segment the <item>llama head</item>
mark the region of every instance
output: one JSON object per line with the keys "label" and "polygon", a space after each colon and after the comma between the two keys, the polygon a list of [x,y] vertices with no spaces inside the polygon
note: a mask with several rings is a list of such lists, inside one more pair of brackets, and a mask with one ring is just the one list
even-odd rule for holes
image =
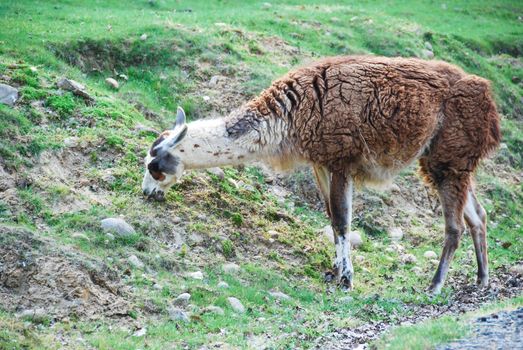
{"label": "llama head", "polygon": [[178,107],[175,125],[172,129],[162,132],[158,138],[153,144],[147,154],[145,161],[145,172],[142,184],[143,194],[149,198],[153,198],[157,200],[163,200],[165,192],[181,177],[184,169],[183,160],[172,152],[187,134],[187,127],[185,114],[182,108]]}

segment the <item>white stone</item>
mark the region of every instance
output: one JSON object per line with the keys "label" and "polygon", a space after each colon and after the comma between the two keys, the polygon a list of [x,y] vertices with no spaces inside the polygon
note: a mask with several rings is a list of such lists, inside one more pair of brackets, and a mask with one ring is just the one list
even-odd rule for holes
{"label": "white stone", "polygon": [[179,321],[186,322],[186,323],[190,321],[189,318],[188,314],[184,311],[178,308],[176,308],[172,306],[170,306],[168,310],[169,318],[174,321]]}
{"label": "white stone", "polygon": [[281,300],[289,300],[292,298],[286,294],[282,292],[276,291],[269,291],[269,296],[270,294],[273,298]]}
{"label": "white stone", "polygon": [[90,241],[89,236],[88,238],[85,234],[76,232],[71,235],[72,238],[81,239],[88,241]]}
{"label": "white stone", "polygon": [[176,305],[187,305],[191,297],[192,296],[188,293],[182,293],[174,299],[173,304]]}
{"label": "white stone", "polygon": [[63,145],[69,148],[74,148],[78,146],[79,142],[79,138],[77,137],[69,137],[65,139],[64,138]]}
{"label": "white stone", "polygon": [[220,281],[217,285],[217,287],[221,289],[225,289],[229,288],[229,287],[228,283],[224,282],[225,281]]}
{"label": "white stone", "polygon": [[510,267],[509,271],[514,274],[518,274],[523,275],[523,264],[518,264],[511,267]]}
{"label": "white stone", "polygon": [[127,260],[131,266],[132,266],[139,269],[143,269],[145,265],[144,264],[136,255],[130,255]]}
{"label": "white stone", "polygon": [[108,232],[113,233],[119,236],[124,237],[130,236],[136,233],[133,227],[124,220],[120,218],[106,218],[101,221],[101,226],[104,232]]}
{"label": "white stone", "polygon": [[435,265],[439,265],[439,260],[435,259],[431,259],[433,260],[430,260],[431,264]]}
{"label": "white stone", "polygon": [[219,315],[223,315],[225,314],[224,310],[220,307],[214,305],[210,305],[203,309],[203,312],[206,312],[215,314]]}
{"label": "white stone", "polygon": [[112,234],[108,232],[107,232],[105,236],[106,236],[106,237],[109,241],[113,241],[115,240],[115,236]]}
{"label": "white stone", "polygon": [[265,9],[266,10],[271,8],[272,6],[272,4],[267,2],[266,2],[262,4],[262,9]]}
{"label": "white stone", "polygon": [[228,297],[227,299],[229,303],[233,310],[239,313],[243,313],[245,312],[245,308],[241,302],[240,301],[240,300],[234,297]]}
{"label": "white stone", "polygon": [[206,95],[205,95],[202,97],[205,102],[208,102],[210,99],[210,97]]}
{"label": "white stone", "polygon": [[404,234],[402,229],[399,227],[394,227],[390,229],[389,233],[389,237],[394,241],[398,241],[402,239]]}
{"label": "white stone", "polygon": [[434,58],[434,54],[431,50],[423,49],[421,52],[422,57],[427,59],[431,59]]}
{"label": "white stone", "polygon": [[106,78],[105,80],[106,84],[113,88],[114,89],[118,89],[119,87],[119,82],[112,78]]}
{"label": "white stone", "polygon": [[187,276],[191,278],[199,280],[203,280],[203,273],[200,271],[195,271],[197,272],[193,272],[187,273]]}
{"label": "white stone", "polygon": [[357,231],[351,231],[349,235],[349,240],[353,248],[357,248],[361,246],[363,242],[363,241],[359,232]]}
{"label": "white stone", "polygon": [[147,331],[145,327],[140,329],[139,329],[133,333],[133,336],[136,337],[141,337],[145,335]]}
{"label": "white stone", "polygon": [[207,169],[208,172],[223,180],[225,178],[225,174],[223,170],[221,168],[217,167],[215,167]]}
{"label": "white stone", "polygon": [[411,264],[416,263],[417,259],[413,254],[405,254],[400,257],[401,261],[406,264]]}
{"label": "white stone", "polygon": [[430,42],[426,41],[424,44],[425,48],[428,50],[433,51],[433,48]]}
{"label": "white stone", "polygon": [[240,271],[240,266],[234,263],[227,263],[222,266],[222,268],[225,273],[232,274],[236,273]]}
{"label": "white stone", "polygon": [[140,36],[140,40],[144,41],[147,40],[148,36],[146,33],[144,33]]}
{"label": "white stone", "polygon": [[429,259],[437,259],[438,255],[433,251],[429,251],[431,250],[424,252],[424,258]]}
{"label": "white stone", "polygon": [[15,88],[5,84],[0,84],[0,103],[5,104],[12,107],[17,100],[18,98],[18,90]]}
{"label": "white stone", "polygon": [[364,261],[365,259],[363,255],[357,255],[354,257],[355,261],[360,263]]}

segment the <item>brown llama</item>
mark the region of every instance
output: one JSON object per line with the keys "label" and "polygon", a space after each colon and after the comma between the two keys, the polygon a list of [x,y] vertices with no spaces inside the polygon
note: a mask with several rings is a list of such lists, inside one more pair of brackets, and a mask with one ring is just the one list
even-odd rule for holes
{"label": "brown llama", "polygon": [[336,253],[334,268],[338,283],[343,287],[352,288],[353,273],[348,236],[351,222],[353,185],[389,182],[396,174],[418,158],[424,179],[439,193],[445,220],[445,242],[439,265],[430,287],[433,294],[440,291],[466,223],[473,238],[478,267],[478,284],[483,287],[488,285],[488,271],[485,211],[474,194],[473,174],[480,160],[497,147],[500,141],[499,118],[487,80],[466,73],[457,67],[444,62],[413,59],[364,56],[350,56],[325,59],[291,72],[276,81],[258,96],[225,118],[201,120],[186,124],[184,111],[179,108],[174,129],[163,132],[147,153],[145,174],[142,187],[145,195],[159,199],[181,177],[184,170],[246,163],[260,160],[287,167],[299,162],[312,165],[335,233]]}

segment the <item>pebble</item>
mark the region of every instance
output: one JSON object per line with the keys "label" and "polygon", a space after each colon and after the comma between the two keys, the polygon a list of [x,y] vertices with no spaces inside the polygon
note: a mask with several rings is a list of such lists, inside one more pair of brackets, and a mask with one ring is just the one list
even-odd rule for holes
{"label": "pebble", "polygon": [[439,260],[435,259],[431,259],[433,260],[430,260],[431,264],[435,265],[439,265]]}
{"label": "pebble", "polygon": [[240,271],[240,266],[234,263],[227,263],[222,266],[222,268],[225,273],[232,274],[236,273]]}
{"label": "pebble", "polygon": [[274,230],[270,230],[266,233],[269,233],[267,234],[273,238],[276,238],[280,236],[282,234],[279,232]]}
{"label": "pebble", "polygon": [[360,263],[364,261],[365,259],[363,255],[356,255],[354,258],[355,261]]}
{"label": "pebble", "polygon": [[147,331],[145,327],[140,329],[139,329],[133,333],[133,336],[136,337],[141,337],[145,335]]}
{"label": "pebble", "polygon": [[187,276],[191,278],[199,280],[203,280],[203,273],[200,271],[195,271],[197,272],[193,272],[187,273]]}
{"label": "pebble", "polygon": [[224,310],[220,307],[212,305],[210,305],[203,309],[203,312],[206,313],[206,312],[215,314],[219,315],[223,315],[225,314]]}
{"label": "pebble", "polygon": [[523,264],[518,264],[511,267],[510,267],[509,271],[514,274],[518,274],[523,275]]}
{"label": "pebble", "polygon": [[12,107],[17,100],[18,98],[18,90],[15,88],[11,86],[4,84],[0,84],[0,103],[5,104]]}
{"label": "pebble", "polygon": [[207,169],[208,172],[214,175],[220,179],[222,180],[225,178],[225,174],[223,170],[221,168],[217,167],[215,167]]}
{"label": "pebble", "polygon": [[420,267],[416,266],[415,266],[410,270],[414,273],[418,275],[422,274],[422,269]]}
{"label": "pebble", "polygon": [[153,285],[153,289],[158,290],[162,290],[162,288],[163,288],[160,284],[156,283]]}
{"label": "pebble", "polygon": [[105,80],[106,84],[113,88],[114,89],[118,89],[119,87],[119,82],[112,78],[106,78]]}
{"label": "pebble", "polygon": [[77,232],[71,235],[72,238],[81,239],[88,241],[90,241],[89,236],[88,238],[85,234],[81,233],[77,233]]}
{"label": "pebble", "polygon": [[357,231],[351,231],[349,235],[349,240],[353,248],[357,248],[361,246],[363,242],[363,241],[359,232]]}
{"label": "pebble", "polygon": [[117,235],[121,237],[125,237],[130,236],[136,233],[133,227],[124,220],[120,218],[106,218],[101,221],[101,226],[105,233],[109,232]]}
{"label": "pebble", "polygon": [[401,261],[406,264],[411,264],[416,263],[417,259],[413,254],[405,254],[400,257]]}
{"label": "pebble", "polygon": [[340,304],[341,303],[347,303],[352,302],[354,298],[350,296],[346,296],[339,299]]}
{"label": "pebble", "polygon": [[173,321],[180,321],[188,323],[190,321],[188,315],[184,310],[171,306],[168,310],[169,318]]}
{"label": "pebble", "polygon": [[262,9],[266,10],[271,8],[272,6],[272,4],[267,2],[266,2],[262,4]]}
{"label": "pebble", "polygon": [[112,234],[108,232],[107,232],[105,236],[106,236],[106,237],[109,241],[113,241],[115,240],[115,236]]}
{"label": "pebble", "polygon": [[240,301],[240,300],[234,297],[228,297],[227,299],[229,303],[233,310],[239,313],[243,313],[245,312],[245,308],[241,302]]}
{"label": "pebble", "polygon": [[215,75],[216,76],[212,76],[209,82],[210,85],[216,85],[221,78],[221,76]]}
{"label": "pebble", "polygon": [[204,102],[205,101],[206,102],[210,100],[210,97],[206,95],[205,94],[202,98]]}
{"label": "pebble", "polygon": [[433,251],[429,251],[431,250],[424,252],[424,257],[427,259],[437,259],[438,255]]}
{"label": "pebble", "polygon": [[144,33],[140,36],[140,40],[144,41],[147,40],[148,37],[146,33]]}
{"label": "pebble", "polygon": [[145,266],[143,262],[135,255],[130,255],[127,260],[129,263],[131,265],[136,268],[141,269],[143,269]]}
{"label": "pebble", "polygon": [[187,305],[191,297],[192,296],[188,293],[182,293],[174,299],[173,304],[176,305]]}
{"label": "pebble", "polygon": [[224,282],[225,281],[220,281],[217,285],[217,287],[221,289],[225,289],[229,288],[229,287],[228,283]]}
{"label": "pebble", "polygon": [[276,291],[269,291],[269,296],[270,294],[273,298],[281,300],[289,300],[292,298],[286,294],[282,292]]}
{"label": "pebble", "polygon": [[69,148],[74,148],[78,146],[79,142],[79,138],[77,137],[67,137],[69,138],[65,138],[63,142],[64,146],[68,147]]}
{"label": "pebble", "polygon": [[399,241],[403,238],[404,234],[402,229],[399,227],[394,227],[390,229],[389,233],[389,237],[394,241]]}
{"label": "pebble", "polygon": [[434,58],[434,54],[431,50],[423,49],[421,53],[422,53],[422,57],[427,59],[431,59]]}

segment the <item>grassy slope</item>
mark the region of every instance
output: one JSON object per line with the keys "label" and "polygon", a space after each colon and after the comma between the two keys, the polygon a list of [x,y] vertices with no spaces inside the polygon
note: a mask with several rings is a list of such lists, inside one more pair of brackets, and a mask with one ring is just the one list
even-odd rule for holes
{"label": "grassy slope", "polygon": [[[153,135],[133,131],[136,122],[155,127],[169,123],[161,117],[146,118],[136,107],[137,102],[165,116],[181,103],[192,117],[204,117],[212,111],[197,88],[217,73],[237,80],[245,100],[291,67],[317,56],[357,53],[418,56],[429,41],[437,56],[493,80],[498,101],[507,118],[503,121],[506,146],[497,160],[509,172],[521,173],[523,142],[520,100],[523,90],[516,82],[523,80],[521,57],[523,26],[518,17],[523,11],[517,1],[499,1],[488,6],[481,2],[454,2],[445,9],[428,1],[414,5],[401,2],[360,2],[346,5],[300,1],[265,8],[262,2],[224,1],[176,1],[93,2],[3,1],[0,6],[0,72],[21,87],[22,101],[16,110],[0,106],[0,155],[8,168],[29,174],[33,160],[31,156],[50,149],[63,149],[63,140],[74,135],[85,145],[82,176],[101,187],[109,203],[90,202],[77,193],[78,183],[73,180],[58,184],[47,178],[16,191],[24,210],[15,211],[0,200],[0,221],[47,228],[42,233],[94,255],[116,269],[126,270],[125,256],[135,252],[153,271],[133,271],[124,281],[135,288],[135,314],[149,332],[145,338],[129,337],[127,329],[113,330],[111,322],[99,321],[94,332],[92,323],[58,322],[53,329],[39,324],[24,341],[49,345],[52,333],[62,329],[71,338],[82,333],[87,343],[99,348],[162,347],[168,344],[196,346],[208,341],[223,341],[243,348],[252,335],[271,334],[273,347],[306,347],[317,336],[336,327],[353,325],[373,319],[385,319],[407,312],[402,306],[405,302],[445,303],[452,290],[448,287],[442,297],[429,301],[421,290],[428,280],[432,266],[421,258],[425,249],[439,250],[442,238],[425,233],[421,240],[404,242],[407,249],[418,257],[424,274],[411,274],[411,266],[394,264],[396,253],[382,254],[389,241],[381,235],[366,242],[361,252],[366,261],[356,267],[358,281],[353,304],[338,304],[339,293],[326,295],[317,273],[327,266],[332,253],[328,244],[314,232],[327,223],[321,214],[288,202],[284,207],[268,192],[262,176],[256,168],[227,169],[225,180],[193,173],[169,195],[166,205],[144,203],[139,197],[142,156]],[[491,260],[494,267],[513,262],[522,256],[523,184],[493,177],[492,168],[480,173],[479,180],[491,219],[497,224],[490,231]],[[137,228],[137,236],[108,243],[96,222],[107,215],[125,215]],[[186,326],[167,321],[166,304],[184,290],[192,293],[192,312],[202,317]],[[185,231],[205,237],[204,250],[190,244],[175,252],[168,245],[173,213],[188,222]],[[98,99],[94,107],[69,94],[60,95],[53,84],[62,75],[85,83]],[[267,256],[246,256],[253,241],[265,245],[270,229],[281,231],[277,245]],[[73,197],[89,202],[89,208],[73,212],[56,212],[54,206]],[[237,260],[244,268],[238,276],[224,275],[216,265],[225,260]],[[250,310],[240,317],[227,308],[226,296],[238,296]],[[104,84],[105,77],[122,73],[130,78],[117,93]],[[181,279],[180,270],[203,268],[206,276],[203,282]],[[269,289],[278,289],[294,297],[290,302],[275,303],[266,295]],[[263,43],[279,37],[300,51],[290,53]],[[7,324],[6,331],[21,337],[20,325],[1,314],[0,325]],[[199,314],[210,303],[226,309],[225,316]],[[144,303],[151,301],[161,310],[152,319],[144,310]],[[220,292],[215,285],[223,278],[232,288]],[[455,264],[470,263],[470,259],[461,251]],[[115,180],[99,182],[109,168]],[[87,235],[89,242],[70,236],[72,231]],[[253,186],[235,188],[230,179]],[[45,109],[34,107],[33,101],[43,101]],[[278,220],[281,213],[298,219]],[[505,242],[514,242],[509,250],[500,246]],[[463,252],[471,246],[470,239],[465,239]],[[0,333],[0,340],[11,338],[10,333]],[[149,35],[145,42],[138,38],[143,32]],[[440,220],[432,231],[442,230]],[[153,288],[155,282],[163,286],[160,291]],[[29,66],[38,66],[38,72],[30,71]],[[219,329],[227,329],[225,340]]]}

